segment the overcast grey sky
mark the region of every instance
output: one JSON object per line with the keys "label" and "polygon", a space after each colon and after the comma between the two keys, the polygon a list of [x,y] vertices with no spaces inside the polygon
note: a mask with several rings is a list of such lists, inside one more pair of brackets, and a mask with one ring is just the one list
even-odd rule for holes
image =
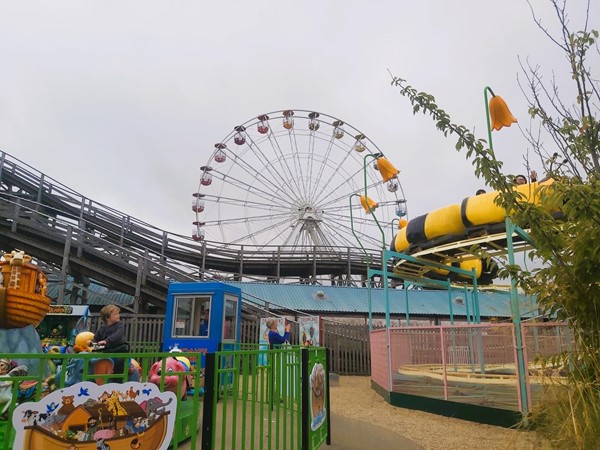
{"label": "overcast grey sky", "polygon": [[[517,83],[518,56],[529,58],[568,83],[564,58],[534,24],[527,2],[520,0],[494,2],[477,0],[367,1],[139,1],[4,1],[0,1],[0,148],[88,197],[167,230],[189,235],[192,221],[191,194],[198,188],[199,167],[206,164],[216,143],[229,134],[233,127],[263,113],[284,109],[312,110],[335,116],[365,133],[398,168],[412,217],[462,200],[483,185],[474,175],[470,162],[454,150],[455,137],[443,138],[429,117],[412,115],[410,104],[390,84],[388,69],[417,88],[432,94],[457,123],[462,123],[486,139],[483,90],[486,84],[505,99],[522,127],[528,126],[526,105]],[[494,146],[508,173],[524,172],[522,158],[528,146],[515,125],[495,135]],[[556,19],[547,0],[531,0],[544,23],[556,30]],[[572,1],[571,26],[580,30],[584,1]],[[600,29],[598,7],[591,12],[591,28]]]}

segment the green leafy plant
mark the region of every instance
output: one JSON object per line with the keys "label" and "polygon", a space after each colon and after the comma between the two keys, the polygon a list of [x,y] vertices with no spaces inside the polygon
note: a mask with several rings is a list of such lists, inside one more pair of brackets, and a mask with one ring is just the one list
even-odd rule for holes
{"label": "green leafy plant", "polygon": [[[518,265],[505,265],[500,273],[505,277],[512,276],[524,292],[536,296],[539,308],[549,316],[569,322],[574,334],[575,348],[552,362],[567,373],[567,387],[555,386],[549,389],[541,414],[533,414],[534,421],[543,420],[539,429],[549,433],[552,442],[576,445],[580,448],[596,448],[600,435],[599,395],[600,389],[600,145],[600,125],[598,118],[600,103],[600,85],[592,75],[590,58],[598,57],[598,31],[587,29],[587,20],[583,31],[570,32],[565,2],[551,0],[561,29],[559,36],[552,36],[532,10],[533,20],[568,61],[568,69],[575,88],[575,98],[570,101],[561,98],[559,86],[553,80],[546,85],[540,68],[522,60],[521,66],[524,77],[521,87],[529,104],[529,113],[538,130],[530,129],[525,132],[525,138],[539,159],[546,173],[555,182],[549,187],[539,187],[536,194],[540,196],[540,204],[521,202],[522,195],[513,188],[512,176],[502,173],[503,163],[497,158],[490,142],[476,136],[465,126],[453,122],[448,114],[438,106],[434,97],[411,86],[402,78],[392,75],[392,83],[411,104],[414,114],[421,113],[431,116],[437,129],[446,136],[456,136],[456,150],[463,152],[472,163],[477,176],[484,179],[487,185],[499,192],[498,203],[516,225],[529,229],[535,246],[529,257],[542,259],[542,268],[524,270]],[[586,13],[589,19],[590,4],[588,0]]]}

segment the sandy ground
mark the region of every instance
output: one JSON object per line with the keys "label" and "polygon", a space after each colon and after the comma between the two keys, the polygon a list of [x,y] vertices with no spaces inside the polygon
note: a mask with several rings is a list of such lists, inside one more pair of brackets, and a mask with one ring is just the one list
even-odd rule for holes
{"label": "sandy ground", "polygon": [[339,386],[330,387],[331,413],[372,424],[399,434],[428,450],[499,449],[533,449],[548,450],[550,446],[540,441],[538,436],[533,432],[528,432],[487,425],[484,425],[423,412],[410,410],[392,406],[371,388],[370,377],[359,377],[341,376]]}

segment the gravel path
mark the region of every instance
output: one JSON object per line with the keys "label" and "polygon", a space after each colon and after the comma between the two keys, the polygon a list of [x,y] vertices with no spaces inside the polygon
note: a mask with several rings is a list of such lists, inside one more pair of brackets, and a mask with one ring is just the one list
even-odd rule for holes
{"label": "gravel path", "polygon": [[550,449],[549,445],[539,442],[538,436],[533,432],[518,431],[489,425],[484,425],[423,412],[410,410],[392,406],[372,389],[369,377],[359,377],[341,376],[339,386],[332,386],[330,392],[332,413],[345,417],[369,423],[394,432],[413,441],[427,450],[500,449],[516,449],[521,450],[530,449],[543,450]]}

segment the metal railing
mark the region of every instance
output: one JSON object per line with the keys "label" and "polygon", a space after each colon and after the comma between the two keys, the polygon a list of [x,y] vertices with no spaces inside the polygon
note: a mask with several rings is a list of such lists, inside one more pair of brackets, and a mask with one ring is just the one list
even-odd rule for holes
{"label": "metal railing", "polygon": [[[127,292],[146,302],[148,295],[154,304],[160,306],[166,293],[166,288],[171,280],[199,279],[246,280],[277,282],[298,281],[305,283],[351,285],[365,283],[367,266],[376,267],[381,256],[377,250],[370,256],[353,247],[281,246],[265,245],[261,246],[241,245],[205,241],[197,242],[189,237],[165,231],[84,196],[6,153],[0,153],[0,244],[8,251],[15,247],[27,247],[34,257],[40,254],[52,260],[46,263],[65,280],[74,258],[80,258],[80,266],[107,284],[114,278],[118,290],[129,288]],[[125,276],[117,277],[120,270],[126,271]]]}

